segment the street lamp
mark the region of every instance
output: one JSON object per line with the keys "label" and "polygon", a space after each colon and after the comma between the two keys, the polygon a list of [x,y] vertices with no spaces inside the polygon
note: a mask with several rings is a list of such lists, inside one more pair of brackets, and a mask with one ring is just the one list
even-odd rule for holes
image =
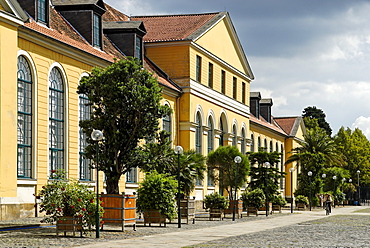
{"label": "street lamp", "polygon": [[91,136],[92,140],[96,142],[96,186],[96,238],[100,238],[100,223],[99,204],[99,170],[98,166],[99,160],[99,141],[101,141],[104,137],[103,133],[99,130],[93,130],[93,133],[92,131]]}
{"label": "street lamp", "polygon": [[236,169],[235,184],[235,197],[234,201],[235,199],[233,210],[233,219],[231,220],[235,221],[236,207],[238,203],[237,197],[237,193],[238,177],[238,164],[241,163],[242,159],[240,156],[236,156],[234,159],[234,161],[236,165]]}
{"label": "street lamp", "polygon": [[312,189],[311,184],[312,171],[310,171],[308,172],[309,180],[309,188],[310,194],[309,192],[309,197],[310,211],[312,210],[311,195],[311,187]]}
{"label": "street lamp", "polygon": [[269,162],[265,162],[264,165],[265,169],[266,167],[265,183],[265,191],[266,191],[265,195],[266,203],[265,202],[266,206],[265,205],[266,212],[266,216],[268,216],[269,209],[268,194],[268,168],[270,165],[270,163]]}
{"label": "street lamp", "polygon": [[334,201],[333,205],[335,209],[335,200],[336,186],[336,181],[337,177],[335,176],[332,177],[334,181],[334,187],[333,191]]}
{"label": "street lamp", "polygon": [[293,213],[293,199],[294,201],[293,196],[293,173],[295,169],[292,167],[288,170],[291,172],[291,213]]}
{"label": "street lamp", "polygon": [[360,170],[356,170],[358,171],[356,172],[358,177],[358,205],[360,205],[360,183],[359,178]]}
{"label": "street lamp", "polygon": [[177,201],[178,209],[178,228],[181,228],[181,214],[180,197],[181,188],[180,185],[180,156],[183,152],[183,148],[180,146],[176,146],[174,150],[176,152],[174,153],[178,155],[178,197]]}

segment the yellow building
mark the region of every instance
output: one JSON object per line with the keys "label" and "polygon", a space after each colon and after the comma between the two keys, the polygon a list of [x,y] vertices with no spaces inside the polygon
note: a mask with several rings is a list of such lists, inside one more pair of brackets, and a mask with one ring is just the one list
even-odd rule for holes
{"label": "yellow building", "polygon": [[[295,139],[303,134],[305,126],[289,133],[283,128],[259,125],[260,118],[250,112],[250,84],[254,77],[231,20],[227,12],[184,15],[148,16],[128,17],[100,0],[54,0],[50,1],[30,0],[0,0],[0,195],[0,220],[37,215],[34,196],[47,181],[51,170],[59,168],[65,169],[71,178],[76,178],[94,188],[97,174],[89,168],[89,161],[83,158],[85,138],[78,125],[79,120],[88,118],[89,112],[84,103],[88,100],[76,93],[79,80],[96,66],[105,67],[117,59],[132,56],[140,58],[145,68],[153,72],[163,89],[163,102],[174,110],[172,116],[166,116],[161,122],[162,127],[172,133],[173,146],[180,145],[187,149],[193,149],[204,155],[222,145],[235,145],[244,153],[251,150],[257,137],[265,139],[286,154],[296,145]],[[135,168],[121,178],[120,190],[130,194],[135,192],[143,176]],[[199,181],[193,194],[200,203],[204,195],[220,190],[206,176],[204,181]],[[104,191],[104,186],[98,191]]]}

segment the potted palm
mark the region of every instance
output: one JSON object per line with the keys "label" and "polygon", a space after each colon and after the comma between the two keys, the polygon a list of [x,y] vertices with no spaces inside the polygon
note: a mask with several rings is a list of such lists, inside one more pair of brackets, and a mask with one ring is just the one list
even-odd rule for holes
{"label": "potted palm", "polygon": [[[53,170],[50,177],[50,180],[47,184],[43,186],[36,198],[40,200],[40,208],[39,212],[41,213],[45,212],[45,216],[41,222],[50,223],[56,223],[57,232],[65,232],[74,232],[79,231],[82,237],[82,231],[89,227],[90,231],[92,226],[96,225],[96,218],[97,200],[94,191],[90,190],[87,185],[79,183],[77,180],[71,179],[67,179],[65,171],[61,170]],[[99,211],[100,218],[103,214],[102,202],[98,198]]]}
{"label": "potted palm", "polygon": [[262,189],[257,188],[249,192],[244,192],[241,196],[242,202],[243,200],[243,205],[245,209],[247,212],[247,216],[251,215],[249,214],[255,214],[257,217],[258,213],[258,209],[259,209],[264,206],[265,200],[265,195]]}
{"label": "potted palm", "polygon": [[176,215],[176,202],[175,198],[177,182],[174,178],[165,174],[160,174],[156,171],[152,171],[146,175],[145,179],[141,182],[137,191],[138,194],[137,199],[137,210],[144,214],[144,225],[154,223],[164,224],[166,227],[166,219],[172,220]]}
{"label": "potted palm", "polygon": [[229,204],[229,202],[226,197],[219,195],[221,194],[215,193],[211,193],[213,194],[206,195],[204,198],[203,202],[206,209],[209,209],[210,213],[210,220],[214,219],[215,218],[219,218],[221,221],[223,211],[228,208]]}

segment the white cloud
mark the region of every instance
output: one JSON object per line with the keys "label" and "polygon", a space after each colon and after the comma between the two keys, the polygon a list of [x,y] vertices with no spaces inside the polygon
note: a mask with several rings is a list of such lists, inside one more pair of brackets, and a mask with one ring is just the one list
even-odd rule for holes
{"label": "white cloud", "polygon": [[359,116],[352,125],[351,129],[359,128],[367,138],[369,141],[370,139],[370,117]]}
{"label": "white cloud", "polygon": [[149,2],[144,0],[123,0],[119,1],[115,0],[105,0],[105,2],[120,10],[120,11],[129,16],[134,15],[148,15],[155,14],[157,13],[153,13],[153,9]]}

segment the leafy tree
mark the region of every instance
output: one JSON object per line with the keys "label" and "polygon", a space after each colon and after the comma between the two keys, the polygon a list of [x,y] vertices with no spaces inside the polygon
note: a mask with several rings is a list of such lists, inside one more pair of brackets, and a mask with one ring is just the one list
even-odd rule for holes
{"label": "leafy tree", "polygon": [[[168,138],[168,134],[164,131],[159,133],[157,142],[150,142],[144,145],[144,152],[142,155],[143,159],[141,159],[139,167],[146,172],[156,171],[162,174],[168,174],[175,177],[177,180],[178,172],[178,156],[171,147],[171,142]],[[200,180],[204,180],[204,173],[206,169],[205,163],[206,159],[203,155],[195,152],[195,150],[189,150],[180,155],[180,187],[184,196],[189,196],[194,189],[196,179]]]}
{"label": "leafy tree", "polygon": [[[220,189],[228,191],[229,199],[234,201],[233,190],[242,187],[246,182],[249,171],[249,162],[248,158],[239,151],[237,147],[233,146],[219,146],[216,150],[209,153],[207,159],[207,163],[210,175],[212,179],[219,182]],[[240,156],[242,159],[241,163],[237,164],[233,161],[236,156]],[[210,173],[210,171],[217,171],[214,173]]]}
{"label": "leafy tree", "polygon": [[[139,142],[144,139],[153,136],[159,129],[159,119],[170,113],[170,109],[166,106],[162,106],[160,102],[162,98],[161,89],[152,74],[143,68],[137,59],[130,58],[125,60],[120,60],[105,68],[94,68],[89,76],[82,78],[78,87],[78,93],[86,95],[92,108],[92,113],[89,120],[85,120],[80,122],[83,132],[87,134],[87,139],[88,145],[85,150],[86,157],[92,159],[94,166],[105,173],[106,177],[107,193],[112,194],[120,193],[118,184],[121,176],[132,168],[137,166],[137,161],[141,152],[138,146]],[[97,166],[96,146],[90,136],[93,129],[98,129],[102,131],[105,138],[103,142],[99,142],[99,163]]]}
{"label": "leafy tree", "polygon": [[357,185],[357,169],[362,173],[359,174],[360,178],[360,185],[366,186],[370,186],[370,142],[362,132],[361,130],[357,128],[353,131],[349,128],[345,129],[342,126],[334,137],[334,141],[336,145],[338,150],[344,157],[344,161],[343,168],[348,170],[350,172],[350,176],[355,184]]}
{"label": "leafy tree", "polygon": [[[287,159],[286,164],[294,162],[298,162],[301,167],[300,173],[298,176],[298,187],[294,195],[303,195],[308,196],[311,189],[312,196],[320,192],[322,184],[321,178],[320,178],[324,168],[342,164],[341,155],[337,151],[335,143],[327,134],[323,129],[317,127],[312,129],[308,129],[306,134],[304,136],[304,141],[298,141],[300,146],[292,150],[292,155]],[[312,176],[310,180],[307,172],[312,171]]]}
{"label": "leafy tree", "polygon": [[[273,199],[274,195],[278,195],[279,181],[280,179],[285,177],[286,172],[280,172],[278,168],[278,164],[280,161],[281,153],[274,151],[276,152],[269,153],[262,149],[258,152],[250,152],[249,159],[252,166],[250,171],[251,181],[249,182],[249,186],[250,190],[261,189],[267,194],[268,199]],[[269,167],[264,167],[267,161],[270,165]]]}
{"label": "leafy tree", "polygon": [[[325,119],[326,116],[324,112],[320,109],[316,108],[316,106],[312,106],[314,107],[307,107],[303,110],[303,114],[302,117],[307,117],[310,119],[317,119],[318,124],[320,128],[324,129],[329,136],[331,136],[332,132],[332,130],[329,124]],[[306,127],[310,128],[315,127],[311,125],[315,123],[309,122],[306,118],[305,123]]]}

